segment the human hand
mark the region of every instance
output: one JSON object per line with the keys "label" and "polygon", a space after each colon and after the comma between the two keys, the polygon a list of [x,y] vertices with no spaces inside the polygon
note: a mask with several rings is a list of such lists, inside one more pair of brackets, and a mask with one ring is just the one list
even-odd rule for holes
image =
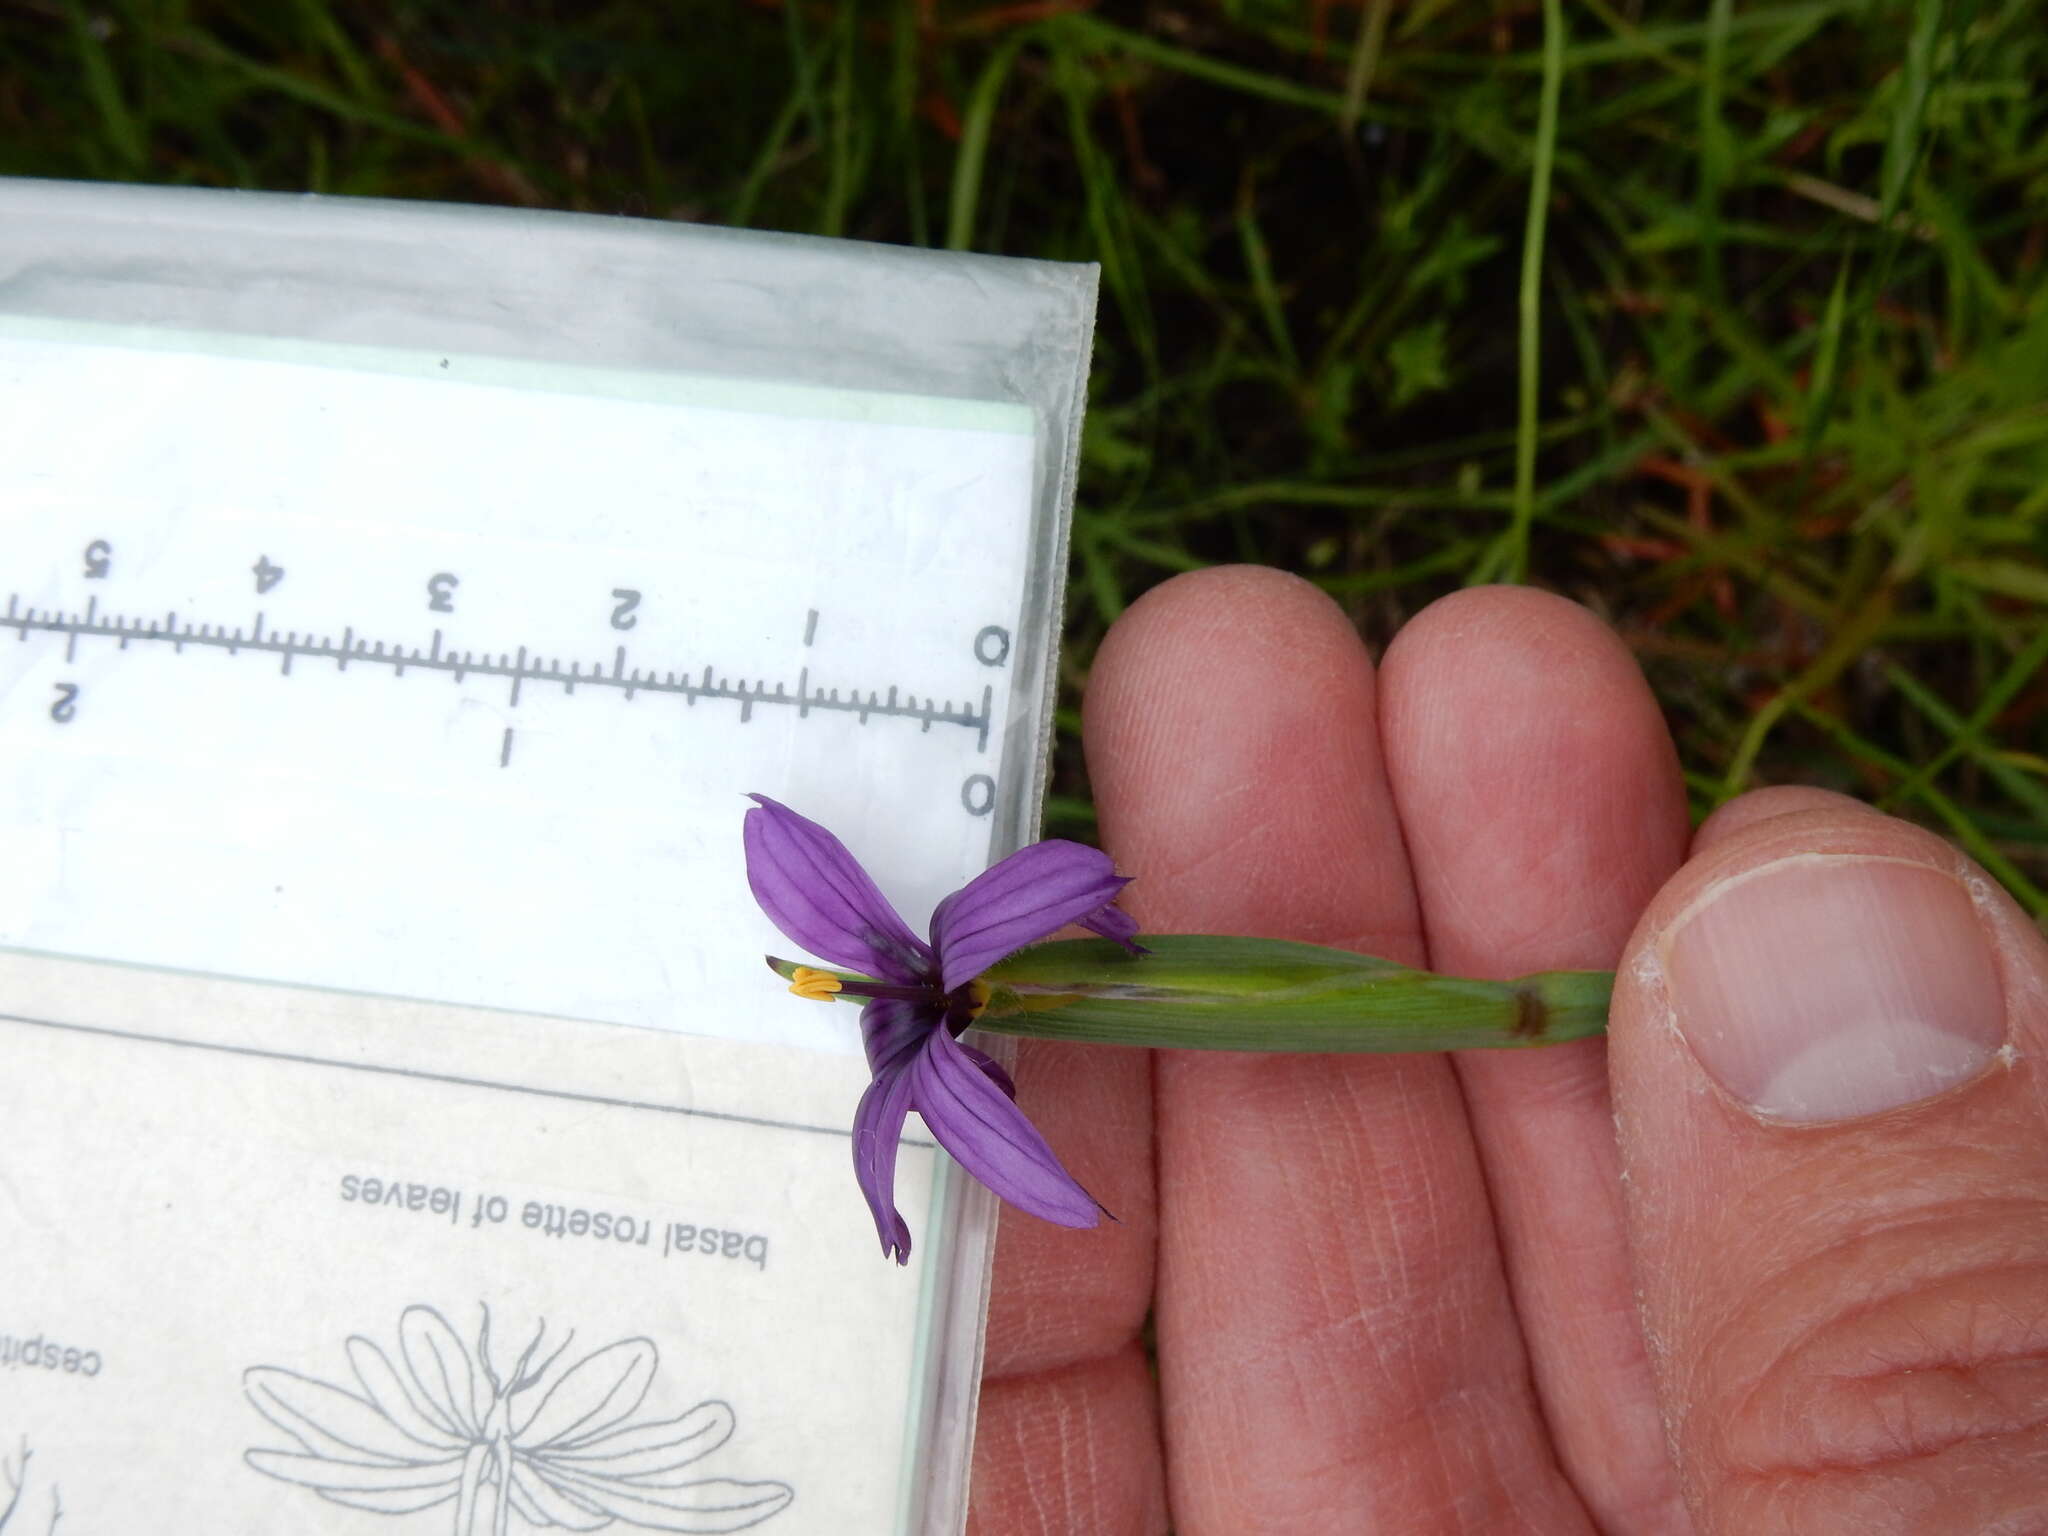
{"label": "human hand", "polygon": [[[1237,568],[1179,577],[1134,606],[1103,645],[1086,705],[1086,738],[1105,844],[1134,882],[1123,902],[1151,931],[1244,933],[1339,945],[1455,974],[1505,976],[1558,967],[1618,968],[1609,1039],[1530,1051],[1405,1057],[1217,1055],[1023,1043],[1018,1097],[1069,1167],[1122,1221],[1080,1234],[1006,1215],[999,1233],[970,1529],[985,1536],[1174,1531],[1183,1536],[1342,1532],[1919,1533],[2048,1530],[2048,1098],[2037,1067],[2048,1044],[2048,944],[1991,882],[1938,839],[1833,794],[1780,788],[1735,800],[1689,838],[1676,758],[1658,710],[1624,647],[1584,609],[1527,589],[1468,590],[1418,615],[1374,672],[1345,617],[1310,586],[1272,572]],[[1149,1309],[1156,1319],[1157,1386],[1139,1336]]]}

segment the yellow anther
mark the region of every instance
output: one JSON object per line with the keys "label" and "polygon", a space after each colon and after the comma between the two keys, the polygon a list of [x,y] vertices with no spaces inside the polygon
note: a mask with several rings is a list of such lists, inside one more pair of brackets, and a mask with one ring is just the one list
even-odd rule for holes
{"label": "yellow anther", "polygon": [[809,967],[798,966],[793,972],[789,991],[802,999],[830,1002],[842,989],[842,982],[829,972]]}
{"label": "yellow anther", "polygon": [[977,978],[968,984],[969,1005],[968,1020],[978,1018],[987,1007],[992,997],[992,989],[984,980]]}

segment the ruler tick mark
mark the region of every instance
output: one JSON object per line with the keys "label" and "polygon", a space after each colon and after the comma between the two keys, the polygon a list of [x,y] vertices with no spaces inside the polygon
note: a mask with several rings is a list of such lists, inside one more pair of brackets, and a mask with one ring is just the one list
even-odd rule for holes
{"label": "ruler tick mark", "polygon": [[[515,654],[448,649],[443,631],[435,629],[428,649],[358,636],[350,625],[338,641],[309,632],[269,630],[265,613],[258,611],[247,631],[224,623],[180,621],[174,609],[159,619],[100,613],[93,595],[82,613],[24,607],[18,592],[8,592],[0,629],[13,629],[22,643],[34,632],[63,636],[67,663],[75,658],[80,640],[111,639],[125,652],[133,642],[168,641],[170,653],[182,655],[191,647],[212,647],[237,656],[243,648],[278,656],[280,676],[290,678],[298,656],[332,661],[345,672],[351,659],[377,662],[403,678],[409,669],[447,673],[459,683],[471,673],[507,678],[516,704],[526,678],[562,683],[565,694],[575,694],[577,684],[616,690],[630,701],[642,692],[680,696],[688,707],[702,698],[737,703],[741,722],[751,722],[757,705],[795,706],[800,720],[825,712],[853,715],[864,726],[876,717],[913,718],[926,734],[936,725],[956,725],[976,732],[979,750],[987,750],[993,721],[993,689],[985,685],[979,709],[888,687],[886,698],[875,688],[814,686],[808,665],[801,669],[793,691],[788,683],[719,675],[709,662],[696,672],[630,667],[624,646],[617,646],[610,666],[535,657],[522,645]],[[500,757],[509,762],[509,729]]]}

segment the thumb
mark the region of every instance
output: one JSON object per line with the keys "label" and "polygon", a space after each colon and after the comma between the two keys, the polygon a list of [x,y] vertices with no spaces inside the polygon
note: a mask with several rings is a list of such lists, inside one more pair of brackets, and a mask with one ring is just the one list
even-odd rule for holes
{"label": "thumb", "polygon": [[2048,1530],[2048,1038],[2048,945],[2000,888],[1938,838],[1833,795],[1781,789],[1734,801],[1700,830],[1691,860],[1655,899],[1630,941],[1617,976],[1610,1059],[1642,1320],[1681,1480],[1702,1533],[1969,1533]]}

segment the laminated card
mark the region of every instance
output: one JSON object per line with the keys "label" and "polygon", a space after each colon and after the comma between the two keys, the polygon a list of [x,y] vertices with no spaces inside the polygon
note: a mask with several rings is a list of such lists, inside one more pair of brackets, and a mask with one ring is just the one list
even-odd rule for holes
{"label": "laminated card", "polygon": [[748,899],[739,829],[752,790],[833,826],[910,918],[1036,832],[1066,521],[1094,302],[1094,269],[596,218],[203,192],[0,181],[0,1510],[8,1533],[289,1531],[314,1536],[460,1536],[554,1528],[864,1536],[960,1528],[993,1212],[911,1120],[897,1190],[917,1241],[907,1269],[885,1261],[853,1177],[848,1126],[867,1077],[853,1012],[790,999],[760,957],[789,948]]}

